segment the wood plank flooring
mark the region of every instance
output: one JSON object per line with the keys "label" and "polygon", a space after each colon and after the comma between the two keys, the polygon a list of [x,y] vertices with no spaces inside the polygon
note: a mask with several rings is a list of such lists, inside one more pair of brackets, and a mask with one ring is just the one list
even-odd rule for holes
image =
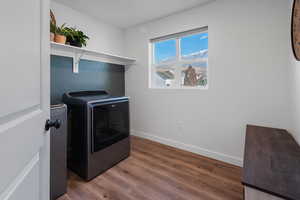
{"label": "wood plank flooring", "polygon": [[241,168],[171,147],[137,137],[132,137],[132,147],[131,156],[106,172],[89,182],[85,182],[73,173],[69,172],[68,193],[58,200],[239,200],[243,199],[243,188],[241,184]]}

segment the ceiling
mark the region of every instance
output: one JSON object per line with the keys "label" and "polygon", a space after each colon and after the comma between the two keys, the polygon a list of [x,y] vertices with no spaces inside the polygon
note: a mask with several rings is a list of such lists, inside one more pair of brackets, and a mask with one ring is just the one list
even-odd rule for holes
{"label": "ceiling", "polygon": [[107,23],[112,24],[121,28],[126,28],[134,25],[143,23],[163,17],[179,12],[186,10],[205,3],[212,1],[213,0],[54,0],[57,2],[65,5],[74,9],[88,14],[98,19]]}

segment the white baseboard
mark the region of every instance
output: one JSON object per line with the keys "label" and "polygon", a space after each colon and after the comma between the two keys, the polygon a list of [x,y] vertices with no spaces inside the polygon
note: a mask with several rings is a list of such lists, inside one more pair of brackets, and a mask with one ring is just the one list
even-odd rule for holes
{"label": "white baseboard", "polygon": [[242,158],[232,156],[217,152],[212,151],[192,145],[183,143],[169,139],[164,138],[152,135],[141,131],[131,130],[131,135],[137,136],[140,137],[154,141],[167,145],[174,147],[204,156],[211,158],[228,163],[238,166],[242,167],[243,163],[243,162]]}

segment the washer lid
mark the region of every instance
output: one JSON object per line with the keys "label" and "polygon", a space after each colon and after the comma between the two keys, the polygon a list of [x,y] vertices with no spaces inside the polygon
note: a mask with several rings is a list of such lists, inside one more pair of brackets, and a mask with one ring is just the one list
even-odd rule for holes
{"label": "washer lid", "polygon": [[128,97],[120,96],[113,96],[109,95],[106,91],[102,90],[98,90],[100,91],[85,91],[73,92],[65,93],[64,97],[63,98],[65,103],[68,104],[75,104],[90,103],[94,103],[108,101],[124,100],[128,100]]}

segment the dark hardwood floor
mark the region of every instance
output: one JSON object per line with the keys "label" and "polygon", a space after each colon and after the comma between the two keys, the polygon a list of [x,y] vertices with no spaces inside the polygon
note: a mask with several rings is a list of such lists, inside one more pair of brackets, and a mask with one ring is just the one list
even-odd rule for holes
{"label": "dark hardwood floor", "polygon": [[241,184],[241,168],[171,147],[147,140],[135,137],[132,137],[132,149],[131,156],[106,172],[89,182],[85,182],[73,173],[69,172],[68,193],[58,200],[238,200],[243,199],[243,188]]}

